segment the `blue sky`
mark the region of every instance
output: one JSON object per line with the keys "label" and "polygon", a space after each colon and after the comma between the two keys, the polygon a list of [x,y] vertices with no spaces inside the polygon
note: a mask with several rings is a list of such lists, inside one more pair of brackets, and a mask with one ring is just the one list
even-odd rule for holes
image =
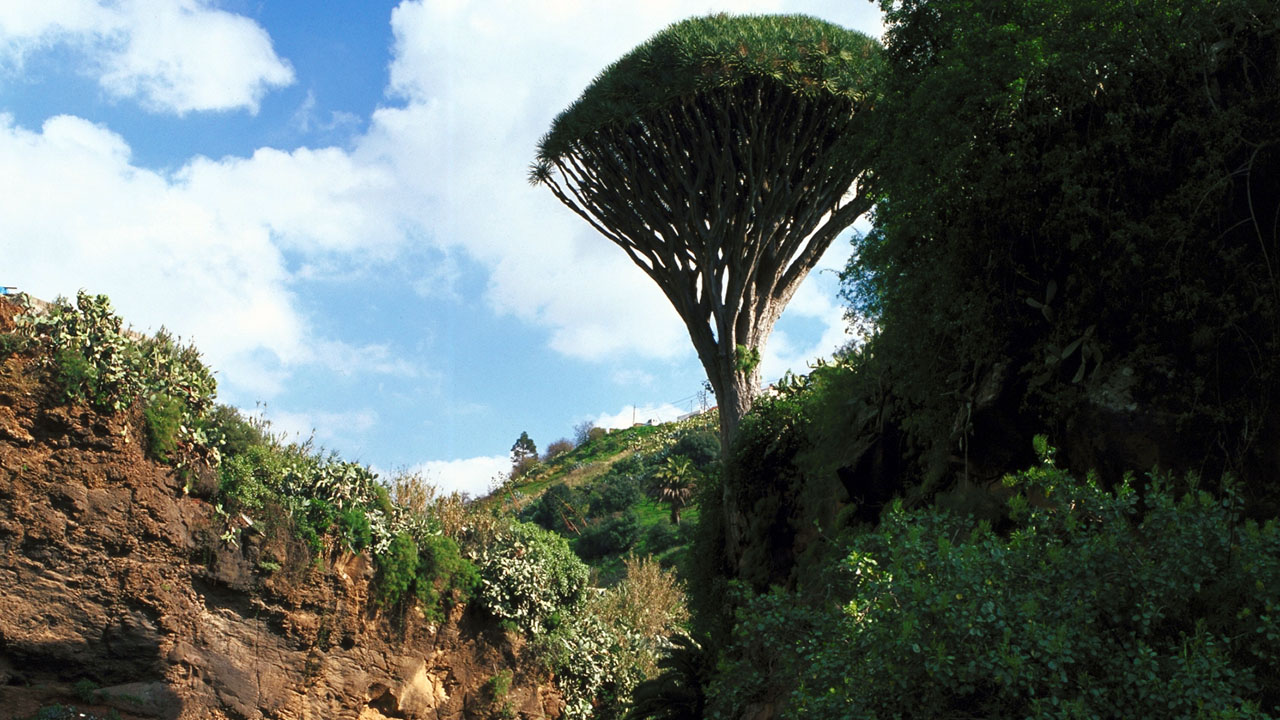
{"label": "blue sky", "polygon": [[[608,426],[671,417],[692,407],[703,376],[682,324],[655,286],[613,246],[525,177],[539,136],[602,68],[666,25],[694,14],[798,12],[880,35],[879,12],[870,1],[747,0],[694,4],[666,1],[314,0],[46,0],[0,3],[0,281],[47,299],[84,289],[109,295],[119,312],[138,329],[167,328],[196,343],[219,376],[219,398],[382,472],[416,468],[445,488],[484,493],[522,430],[543,447],[585,420]],[[764,375],[773,378],[847,342],[834,273],[850,252],[841,239],[790,304],[764,354]]]}

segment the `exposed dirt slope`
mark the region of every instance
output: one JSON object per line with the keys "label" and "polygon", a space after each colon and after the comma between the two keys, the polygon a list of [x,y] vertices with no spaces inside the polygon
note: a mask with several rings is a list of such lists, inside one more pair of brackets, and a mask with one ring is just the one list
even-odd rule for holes
{"label": "exposed dirt slope", "polygon": [[[554,718],[560,714],[561,698],[520,645],[480,612],[458,607],[441,627],[432,626],[413,611],[383,615],[367,599],[372,570],[364,556],[336,555],[315,566],[299,547],[264,547],[259,536],[234,549],[217,540],[221,522],[210,503],[187,495],[174,471],[144,458],[140,412],[103,416],[80,406],[66,406],[32,357],[19,354],[4,360],[0,370],[0,717],[27,717],[49,703],[70,703],[104,716],[113,709],[124,718]],[[504,670],[515,673],[509,692],[495,699],[490,680]],[[0,300],[0,332],[11,331],[14,306]],[[258,561],[265,556],[285,559],[278,571],[265,572]]]}

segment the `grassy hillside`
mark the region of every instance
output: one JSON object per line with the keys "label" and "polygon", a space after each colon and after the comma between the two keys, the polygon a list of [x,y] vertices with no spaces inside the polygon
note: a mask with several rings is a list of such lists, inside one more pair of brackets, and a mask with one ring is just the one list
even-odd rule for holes
{"label": "grassy hillside", "polygon": [[653,557],[664,567],[679,567],[700,514],[691,494],[680,506],[679,522],[673,522],[670,501],[661,499],[660,481],[668,462],[687,458],[690,489],[718,473],[717,415],[711,411],[676,422],[589,433],[584,443],[531,465],[479,503],[495,512],[528,521],[561,535],[592,569],[594,583],[610,587],[624,577],[626,557]]}

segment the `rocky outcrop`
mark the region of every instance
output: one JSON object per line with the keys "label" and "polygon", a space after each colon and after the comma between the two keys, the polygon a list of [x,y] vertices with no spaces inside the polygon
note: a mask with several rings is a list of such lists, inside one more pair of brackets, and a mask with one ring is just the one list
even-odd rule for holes
{"label": "rocky outcrop", "polygon": [[[69,703],[104,716],[113,711],[123,718],[361,718],[556,718],[563,703],[547,676],[529,656],[518,637],[504,632],[482,611],[458,606],[442,624],[432,624],[414,609],[379,610],[368,598],[373,571],[365,557],[339,553],[315,563],[301,546],[251,533],[240,547],[220,542],[221,518],[211,503],[188,494],[191,485],[171,468],[148,461],[140,445],[142,417],[136,412],[104,416],[61,402],[32,358],[17,354],[5,359],[0,370],[0,717],[30,717],[42,704]],[[10,331],[10,306],[0,309],[0,331]]]}

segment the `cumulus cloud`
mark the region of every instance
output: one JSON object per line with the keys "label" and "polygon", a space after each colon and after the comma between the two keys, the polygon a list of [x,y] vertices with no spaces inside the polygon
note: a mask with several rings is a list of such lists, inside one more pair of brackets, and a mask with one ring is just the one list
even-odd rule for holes
{"label": "cumulus cloud", "polygon": [[[691,354],[685,329],[659,289],[618,250],[555,200],[544,188],[530,187],[525,180],[538,141],[558,112],[571,103],[601,69],[663,27],[690,14],[685,4],[674,1],[599,4],[568,0],[552,3],[459,0],[455,2],[402,2],[391,15],[395,46],[388,92],[399,104],[377,110],[356,154],[397,168],[416,204],[405,212],[418,219],[438,243],[461,248],[491,269],[487,299],[491,309],[548,328],[551,348],[568,356],[597,361],[629,355],[669,359]],[[875,7],[850,9],[845,2],[809,2],[803,11],[840,22],[876,25]],[[774,0],[742,0],[700,10],[746,13],[796,11],[795,4]],[[538,42],[512,42],[516,38],[538,38]]]}
{"label": "cumulus cloud", "polygon": [[472,497],[480,497],[486,495],[511,468],[511,459],[503,455],[426,462],[412,468],[409,472],[420,472],[427,481],[447,493],[460,492]]}
{"label": "cumulus cloud", "polygon": [[659,405],[650,404],[637,406],[629,405],[624,407],[616,413],[603,412],[596,416],[593,422],[595,426],[607,429],[623,429],[631,427],[635,424],[662,423],[671,422],[686,414],[689,410],[668,403]]}
{"label": "cumulus cloud", "polygon": [[133,165],[129,146],[118,134],[77,117],[51,117],[38,132],[17,126],[10,115],[0,117],[0,219],[0,252],[5,258],[6,284],[17,284],[38,297],[71,296],[81,287],[110,295],[122,314],[143,330],[164,326],[198,345],[235,395],[249,399],[269,398],[279,392],[291,369],[306,364],[328,365],[336,357],[353,358],[346,370],[412,376],[419,370],[381,346],[354,347],[321,337],[311,327],[300,308],[283,252],[290,249],[321,258],[340,253],[350,267],[384,250],[394,237],[371,200],[387,182],[377,169],[359,168],[341,151],[261,151],[250,158],[214,161],[198,157],[171,177]]}
{"label": "cumulus cloud", "polygon": [[0,55],[19,65],[30,52],[59,44],[70,45],[85,55],[84,70],[96,78],[101,87],[114,97],[136,99],[147,109],[180,115],[193,111],[245,109],[256,113],[261,99],[270,89],[291,84],[295,75],[289,63],[276,55],[268,33],[251,19],[212,7],[206,0],[124,0],[113,4],[89,0],[43,0],[0,4]]}
{"label": "cumulus cloud", "polygon": [[342,451],[351,457],[351,448],[360,446],[363,437],[376,426],[379,417],[376,411],[368,409],[340,412],[317,411],[307,412],[287,411],[267,408],[251,414],[270,422],[271,431],[289,442],[304,442],[310,439],[320,446]]}
{"label": "cumulus cloud", "polygon": [[[421,377],[425,371],[378,345],[359,347],[320,336],[300,307],[298,279],[407,257],[410,242],[448,260],[422,281],[422,294],[457,299],[455,256],[475,262],[489,273],[483,300],[491,310],[543,327],[553,349],[571,357],[599,360],[691,357],[686,331],[656,286],[615,248],[543,190],[526,184],[527,170],[539,137],[600,69],[688,10],[675,0],[605,4],[566,0],[540,4],[506,0],[404,1],[392,13],[395,43],[385,106],[372,113],[366,130],[334,148],[259,149],[244,157],[191,157],[170,173],[136,165],[127,142],[110,129],[73,116],[52,117],[37,129],[20,127],[0,114],[0,248],[6,279],[43,298],[82,288],[109,293],[123,315],[142,328],[165,326],[202,347],[234,401],[274,397],[300,365],[315,364],[342,373],[331,358],[350,355],[362,363],[349,371]],[[0,65],[20,66],[26,57],[56,45],[78,52],[106,92],[170,113],[241,108],[254,111],[267,90],[292,82],[293,70],[273,51],[269,35],[252,20],[217,9],[204,0],[47,0],[0,4]],[[843,323],[830,297],[801,288],[787,313],[825,324],[821,353],[829,352]],[[433,468],[441,477],[476,494],[509,462],[502,457],[456,460]],[[787,366],[815,351],[781,332],[764,358],[765,370]],[[707,11],[766,12],[796,9],[780,0],[746,0]],[[803,10],[851,25],[849,3],[824,0]],[[301,414],[280,419],[308,432],[342,419]],[[681,408],[649,406],[634,413],[640,421],[675,419]],[[597,425],[630,426],[631,407],[612,415],[601,413]],[[318,121],[305,103],[292,121],[311,129]],[[618,382],[646,383],[644,374],[619,375]]]}

